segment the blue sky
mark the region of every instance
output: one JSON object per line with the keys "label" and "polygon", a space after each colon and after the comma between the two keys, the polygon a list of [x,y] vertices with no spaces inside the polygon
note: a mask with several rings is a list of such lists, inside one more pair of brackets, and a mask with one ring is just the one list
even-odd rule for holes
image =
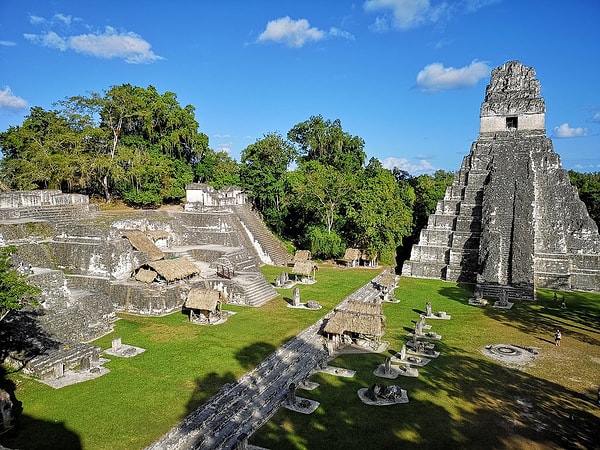
{"label": "blue sky", "polygon": [[0,131],[21,123],[33,105],[52,110],[52,104],[67,97],[105,91],[123,83],[175,92],[181,105],[194,104],[200,131],[208,135],[211,148],[226,151],[238,161],[242,150],[268,133],[278,132],[285,136],[294,125],[318,114],[329,120],[340,119],[344,131],[364,139],[367,156],[377,158],[388,168],[396,166],[415,175],[440,169],[456,172],[479,131],[479,111],[492,68],[514,59],[535,68],[547,106],[546,129],[565,168],[586,172],[600,172],[600,56],[598,38],[600,7],[599,0],[446,0],[394,0],[326,1],[318,0],[212,1],[66,1],[0,1]]}

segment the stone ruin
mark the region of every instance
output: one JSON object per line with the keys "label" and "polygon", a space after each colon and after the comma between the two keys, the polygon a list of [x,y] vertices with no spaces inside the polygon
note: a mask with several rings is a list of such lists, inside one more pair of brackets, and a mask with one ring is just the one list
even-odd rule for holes
{"label": "stone ruin", "polygon": [[473,283],[480,294],[502,298],[505,291],[509,297],[535,299],[535,288],[566,290],[600,291],[600,238],[597,225],[590,217],[575,188],[570,183],[568,172],[562,168],[560,159],[545,131],[545,101],[540,95],[540,84],[533,69],[512,60],[493,70],[480,113],[480,129],[478,140],[472,144],[470,153],[463,160],[460,170],[455,173],[454,180],[421,232],[419,241],[412,249],[410,259],[404,262],[401,275]]}
{"label": "stone ruin", "polygon": [[[264,263],[287,266],[291,258],[286,249],[270,232],[238,191],[214,205],[205,204],[185,210],[142,210],[119,212],[101,212],[97,206],[90,204],[87,196],[63,193],[59,191],[43,190],[0,193],[0,246],[14,245],[18,250],[10,257],[15,267],[26,268],[28,282],[41,288],[40,306],[9,315],[3,322],[3,333],[10,329],[18,334],[12,341],[30,340],[30,348],[21,347],[18,354],[13,354],[13,363],[30,360],[33,355],[26,356],[22,352],[49,352],[69,346],[69,357],[75,353],[76,344],[90,341],[111,332],[117,311],[158,317],[179,310],[191,289],[196,288],[217,290],[226,294],[229,303],[258,307],[278,295],[259,270]],[[59,363],[47,361],[50,366],[32,370],[49,375]],[[73,362],[59,357],[67,368]],[[222,276],[224,267],[229,268],[229,277]]]}

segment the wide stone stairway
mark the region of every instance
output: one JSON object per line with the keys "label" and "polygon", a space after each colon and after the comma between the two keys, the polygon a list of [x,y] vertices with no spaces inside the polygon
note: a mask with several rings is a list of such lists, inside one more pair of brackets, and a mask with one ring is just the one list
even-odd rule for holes
{"label": "wide stone stairway", "polygon": [[[285,400],[291,383],[297,386],[304,381],[316,370],[325,367],[328,361],[334,357],[327,353],[320,331],[326,320],[331,316],[332,312],[303,331],[270,355],[254,369],[242,376],[237,382],[226,385],[216,394],[190,414],[178,425],[149,447],[148,450],[229,449],[235,448],[267,422],[274,415]],[[342,301],[338,307],[342,309],[349,300],[371,302],[381,294],[375,283],[370,282]]]}

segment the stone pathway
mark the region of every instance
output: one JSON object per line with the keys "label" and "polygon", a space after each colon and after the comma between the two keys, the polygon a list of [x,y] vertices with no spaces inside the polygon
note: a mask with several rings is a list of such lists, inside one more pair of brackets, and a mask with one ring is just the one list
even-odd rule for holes
{"label": "stone pathway", "polygon": [[[331,312],[325,318],[310,326],[269,356],[254,369],[241,377],[237,382],[225,385],[218,393],[190,414],[179,424],[150,446],[146,450],[200,449],[232,449],[242,440],[250,436],[267,422],[283,404],[286,398],[290,384],[300,385],[304,381],[316,370],[326,367],[329,360],[334,357],[328,355],[322,337],[319,332]],[[337,308],[342,308],[349,300],[370,301],[378,297],[380,292],[372,281],[341,301]]]}

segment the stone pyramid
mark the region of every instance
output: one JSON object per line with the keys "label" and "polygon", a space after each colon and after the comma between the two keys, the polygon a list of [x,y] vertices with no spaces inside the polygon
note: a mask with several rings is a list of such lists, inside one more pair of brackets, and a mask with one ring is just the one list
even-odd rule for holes
{"label": "stone pyramid", "polygon": [[540,94],[540,84],[533,69],[512,60],[493,70],[480,113],[480,132],[445,195],[421,232],[419,242],[412,247],[410,259],[403,263],[402,275],[474,283],[479,294],[534,299],[536,288],[567,290],[600,291],[600,238],[597,225],[590,217],[560,160],[545,132],[545,103]]}

